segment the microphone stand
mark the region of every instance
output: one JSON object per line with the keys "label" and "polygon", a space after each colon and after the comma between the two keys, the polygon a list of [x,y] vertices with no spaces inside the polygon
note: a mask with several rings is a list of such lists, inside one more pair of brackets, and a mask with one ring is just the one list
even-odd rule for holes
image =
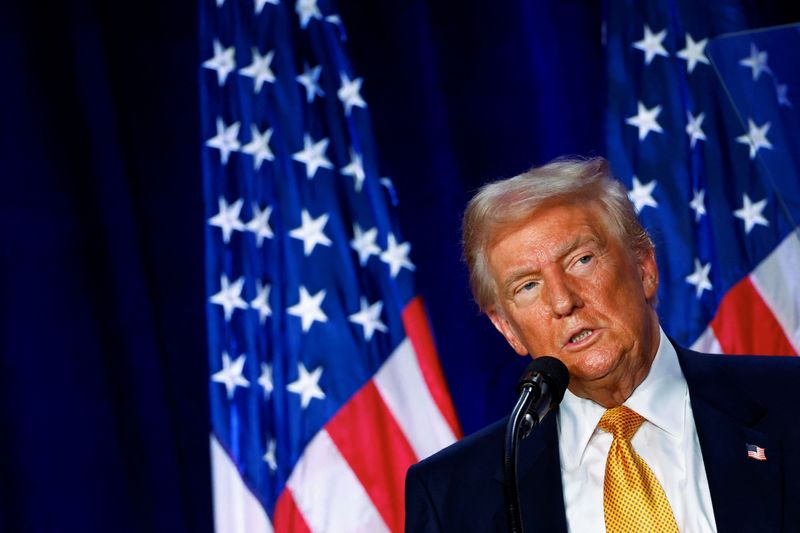
{"label": "microphone stand", "polygon": [[504,485],[509,523],[509,532],[514,533],[523,533],[523,528],[519,497],[517,474],[518,442],[529,436],[533,429],[550,410],[561,402],[569,382],[569,373],[567,367],[559,360],[550,356],[540,356],[529,364],[518,385],[519,398],[513,410],[506,427],[503,463],[505,483]]}
{"label": "microphone stand", "polygon": [[521,512],[519,498],[517,476],[518,442],[526,437],[531,431],[535,424],[534,419],[529,412],[530,407],[540,394],[540,390],[531,384],[525,384],[508,422],[505,435],[504,464],[505,493],[506,497],[509,522],[509,532],[514,533],[523,533]]}

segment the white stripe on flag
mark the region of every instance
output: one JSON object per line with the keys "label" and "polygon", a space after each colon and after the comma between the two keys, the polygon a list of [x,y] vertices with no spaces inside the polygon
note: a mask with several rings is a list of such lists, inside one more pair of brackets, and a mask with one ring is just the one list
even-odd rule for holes
{"label": "white stripe on flag", "polygon": [[797,232],[793,232],[760,263],[750,275],[753,286],[773,313],[796,352],[800,353],[800,274],[797,269],[800,264],[800,239]]}
{"label": "white stripe on flag", "polygon": [[291,493],[298,509],[311,531],[321,533],[389,532],[388,528],[359,481],[333,442],[327,431],[323,429],[309,443],[287,482],[287,486]]}
{"label": "white stripe on flag", "polygon": [[710,324],[700,337],[692,344],[691,349],[700,352],[716,354],[723,354],[722,348],[714,333],[713,329]]}
{"label": "white stripe on flag", "polygon": [[456,438],[433,398],[421,371],[416,354],[408,337],[395,350],[378,371],[373,379],[379,392],[410,443],[418,459],[423,459],[454,442]]}
{"label": "white stripe on flag", "polygon": [[210,444],[213,484],[213,494],[215,533],[236,533],[257,532],[271,533],[273,528],[268,516],[260,503],[244,483],[235,465],[231,460],[227,453],[212,433],[210,440]]}

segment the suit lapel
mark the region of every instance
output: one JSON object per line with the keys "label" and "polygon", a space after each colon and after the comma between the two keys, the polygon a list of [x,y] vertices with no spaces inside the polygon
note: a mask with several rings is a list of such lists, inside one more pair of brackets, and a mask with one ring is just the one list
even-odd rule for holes
{"label": "suit lapel", "polygon": [[[520,443],[518,458],[518,478],[520,501],[524,531],[528,533],[543,532],[566,532],[566,519],[564,507],[557,434],[556,413],[551,411],[543,420],[540,426],[534,429],[532,435]],[[494,519],[496,531],[508,531],[508,524],[506,507],[503,499],[503,505],[496,511]],[[504,479],[502,468],[496,474],[496,481],[502,484]]]}
{"label": "suit lapel", "polygon": [[[781,526],[782,503],[780,495],[782,458],[780,443],[759,430],[759,424],[767,414],[763,408],[739,392],[739,385],[726,379],[725,365],[706,364],[704,355],[690,354],[678,347],[680,362],[689,387],[691,404],[699,439],[718,531],[779,531]],[[766,450],[766,462],[747,457],[747,444],[758,445]],[[709,360],[718,358],[708,355]]]}

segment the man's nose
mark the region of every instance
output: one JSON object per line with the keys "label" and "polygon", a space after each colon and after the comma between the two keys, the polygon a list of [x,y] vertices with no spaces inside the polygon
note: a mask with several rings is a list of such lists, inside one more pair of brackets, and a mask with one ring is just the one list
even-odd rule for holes
{"label": "man's nose", "polygon": [[575,308],[581,307],[583,303],[576,289],[575,281],[570,279],[568,275],[559,269],[549,273],[544,280],[545,301],[548,306],[555,317],[567,316],[573,312]]}

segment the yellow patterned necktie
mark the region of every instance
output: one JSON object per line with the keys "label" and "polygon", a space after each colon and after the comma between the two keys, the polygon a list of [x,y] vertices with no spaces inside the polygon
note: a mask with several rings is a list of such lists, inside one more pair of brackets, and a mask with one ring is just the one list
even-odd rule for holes
{"label": "yellow patterned necktie", "polygon": [[606,411],[598,424],[599,428],[614,435],[607,459],[604,484],[604,514],[607,533],[656,532],[679,532],[670,506],[662,487],[647,464],[632,448],[630,440],[643,422],[643,417],[625,406],[619,406]]}

